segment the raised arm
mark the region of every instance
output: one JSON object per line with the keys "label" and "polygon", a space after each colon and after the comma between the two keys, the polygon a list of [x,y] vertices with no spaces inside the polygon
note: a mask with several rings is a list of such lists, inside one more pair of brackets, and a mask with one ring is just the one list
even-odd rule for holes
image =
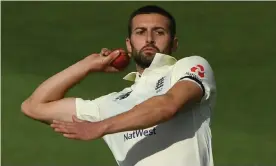
{"label": "raised arm", "polygon": [[[48,123],[55,119],[66,121],[72,121],[72,115],[76,114],[75,98],[64,98],[67,91],[83,79],[91,72],[97,72],[101,71],[110,72],[118,71],[109,65],[119,54],[119,52],[113,52],[108,56],[99,56],[99,54],[94,54],[90,55],[69,67],[62,71],[56,74],[45,81],[33,92],[33,94],[24,101],[21,106],[21,109],[24,114],[34,119]],[[109,54],[110,51],[103,49],[101,53],[104,54]]]}

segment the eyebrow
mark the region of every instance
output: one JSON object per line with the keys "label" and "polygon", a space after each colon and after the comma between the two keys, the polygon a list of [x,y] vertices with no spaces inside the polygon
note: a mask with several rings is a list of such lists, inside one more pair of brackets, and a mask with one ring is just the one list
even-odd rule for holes
{"label": "eyebrow", "polygon": [[[153,26],[153,30],[156,30],[161,29],[165,31],[166,31],[166,29],[162,27],[156,27],[158,26],[154,27]],[[145,30],[147,28],[143,27],[136,27],[133,31],[140,29]]]}
{"label": "eyebrow", "polygon": [[137,28],[133,29],[133,31],[140,29],[145,30],[147,28],[143,27],[135,27]]}

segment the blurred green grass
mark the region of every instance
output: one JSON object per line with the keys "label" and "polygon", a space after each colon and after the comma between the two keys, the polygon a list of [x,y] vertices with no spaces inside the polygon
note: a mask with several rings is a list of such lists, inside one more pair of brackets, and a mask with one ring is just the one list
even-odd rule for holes
{"label": "blurred green grass", "polygon": [[[97,52],[103,47],[114,48],[125,47],[125,38],[127,34],[127,22],[129,14],[138,7],[148,4],[157,4],[170,11],[175,17],[177,21],[177,33],[180,43],[178,52],[174,55],[178,58],[195,54],[202,56],[208,59],[214,69],[217,83],[218,95],[217,105],[212,120],[213,146],[215,165],[261,165],[276,164],[276,142],[274,97],[276,80],[274,74],[276,63],[276,51],[275,47],[276,39],[276,9],[276,2],[69,2],[6,2],[1,2],[2,72],[2,165],[116,165],[112,155],[110,151],[102,140],[87,142],[82,142],[67,140],[56,134],[47,126],[26,117],[20,112],[20,103],[43,81],[54,74],[93,52]],[[133,62],[125,72],[114,74],[92,74],[78,85],[71,90],[68,95],[91,99],[114,91],[118,91],[131,83],[122,80],[123,76],[134,69]]]}

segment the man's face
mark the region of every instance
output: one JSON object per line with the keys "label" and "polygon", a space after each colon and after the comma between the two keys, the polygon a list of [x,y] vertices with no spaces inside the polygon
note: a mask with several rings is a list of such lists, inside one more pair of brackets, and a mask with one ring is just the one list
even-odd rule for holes
{"label": "man's face", "polygon": [[177,39],[171,39],[171,36],[169,26],[170,22],[168,18],[159,14],[141,14],[134,17],[132,21],[132,32],[130,37],[126,41],[128,52],[130,52],[133,57],[135,61],[140,67],[145,68],[149,67],[154,57],[155,53],[171,54],[177,46]]}

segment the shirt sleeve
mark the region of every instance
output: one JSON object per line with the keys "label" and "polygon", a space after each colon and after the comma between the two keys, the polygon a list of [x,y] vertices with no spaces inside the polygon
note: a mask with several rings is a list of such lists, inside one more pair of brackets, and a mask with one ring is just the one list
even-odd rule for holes
{"label": "shirt sleeve", "polygon": [[198,56],[191,56],[179,60],[175,65],[172,72],[172,85],[173,85],[179,81],[186,80],[192,81],[194,82],[202,89],[203,93],[202,101],[207,100],[208,100],[212,93],[216,88],[213,71],[210,65],[207,60],[202,57]]}
{"label": "shirt sleeve", "polygon": [[76,98],[76,114],[79,119],[92,122],[100,121],[100,111],[95,101],[93,100],[85,100],[80,98]]}
{"label": "shirt sleeve", "polygon": [[79,119],[93,122],[102,121],[100,120],[106,119],[106,117],[110,114],[108,113],[107,113],[103,107],[104,106],[106,105],[107,101],[109,101],[109,97],[117,93],[115,92],[109,94],[101,96],[92,100],[85,100],[81,98],[76,98],[76,102],[75,100],[76,106],[76,114]]}

